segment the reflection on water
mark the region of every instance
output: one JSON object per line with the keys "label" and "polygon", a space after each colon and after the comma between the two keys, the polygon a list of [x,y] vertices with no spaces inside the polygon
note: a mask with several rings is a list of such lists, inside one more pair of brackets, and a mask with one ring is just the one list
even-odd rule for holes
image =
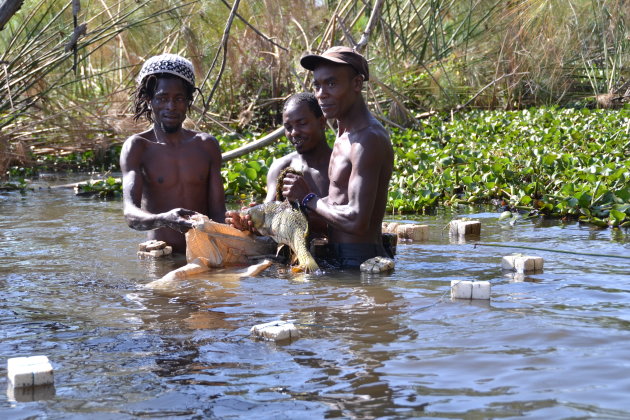
{"label": "reflection on water", "polygon": [[[630,272],[627,259],[554,253],[558,250],[597,254],[630,256],[630,233],[548,221],[520,221],[513,227],[498,222],[498,213],[478,212],[473,216],[483,221],[480,241],[506,247],[475,246],[473,240],[453,240],[443,228],[454,215],[442,210],[417,219],[431,228],[428,242],[398,245],[397,269],[389,275],[366,275],[355,272],[328,273],[322,276],[290,274],[275,267],[258,278],[239,278],[231,268],[191,278],[168,290],[152,291],[142,287],[184,263],[182,258],[167,258],[160,261],[136,259],[135,251],[145,234],[128,229],[122,217],[121,203],[78,198],[63,190],[42,190],[22,196],[15,193],[0,193],[0,291],[3,297],[0,304],[0,386],[6,386],[6,358],[45,353],[55,368],[54,393],[30,402],[0,392],[0,417],[82,417],[90,413],[114,418],[163,417],[301,418],[506,417],[558,418],[583,417],[627,418],[630,414],[626,400],[630,387]],[[285,343],[258,342],[248,334],[251,326],[276,319],[293,320],[301,331],[300,339]],[[509,246],[532,246],[542,251],[525,251],[545,258],[544,271],[522,275],[501,272],[501,256],[522,251]],[[450,301],[450,280],[489,280],[492,284],[492,301]]]}

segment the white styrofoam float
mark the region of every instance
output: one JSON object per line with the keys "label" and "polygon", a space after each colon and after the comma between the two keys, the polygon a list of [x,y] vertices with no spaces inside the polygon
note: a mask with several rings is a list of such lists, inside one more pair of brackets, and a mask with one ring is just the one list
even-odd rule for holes
{"label": "white styrofoam float", "polygon": [[157,240],[150,240],[139,244],[138,249],[137,255],[140,257],[151,257],[155,258],[165,256],[172,254],[172,247],[167,245],[166,242]]}
{"label": "white styrofoam float", "polygon": [[544,261],[542,257],[522,255],[523,254],[515,254],[511,255],[502,257],[501,265],[502,269],[512,271],[519,273],[542,271],[543,267]]}
{"label": "white styrofoam float", "polygon": [[452,280],[451,283],[451,299],[465,299],[488,300],[490,299],[490,294],[491,286],[489,281],[474,281]]}
{"label": "white styrofoam float", "polygon": [[455,236],[480,235],[481,223],[480,221],[466,220],[452,220],[449,224],[449,235]]}
{"label": "white styrofoam float", "polygon": [[413,241],[426,241],[428,238],[428,225],[408,224],[399,224],[396,228],[396,233],[399,239],[405,239]]}
{"label": "white styrofoam float", "polygon": [[8,378],[14,388],[54,384],[53,370],[52,366],[46,356],[33,356],[29,357],[23,357],[9,358],[7,364]]}
{"label": "white styrofoam float", "polygon": [[276,320],[268,323],[255,325],[249,331],[254,335],[268,340],[277,341],[298,338],[299,336],[299,332],[293,323],[289,321]]}
{"label": "white styrofoam float", "polygon": [[385,257],[378,256],[364,261],[360,266],[360,271],[367,273],[379,273],[388,272],[394,269],[395,265],[395,261],[393,259]]}
{"label": "white styrofoam float", "polygon": [[428,225],[423,225],[406,223],[390,222],[382,222],[382,232],[394,234],[401,240],[418,241],[424,241],[428,239]]}

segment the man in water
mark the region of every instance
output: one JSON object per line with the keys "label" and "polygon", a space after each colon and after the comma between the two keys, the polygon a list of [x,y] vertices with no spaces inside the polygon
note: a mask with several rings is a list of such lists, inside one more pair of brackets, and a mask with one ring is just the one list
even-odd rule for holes
{"label": "man in water", "polygon": [[123,178],[123,195],[124,215],[129,227],[138,230],[148,230],[148,238],[165,241],[176,252],[185,252],[186,246],[184,233],[193,226],[188,217],[198,213],[204,214],[214,220],[223,220],[225,212],[225,197],[220,171],[222,159],[218,141],[211,135],[186,129],[182,126],[192,102],[195,85],[193,67],[189,60],[175,54],[163,54],[151,58],[145,62],[137,79],[138,85],[135,95],[135,120],[145,116],[153,125],[151,129],[131,136],[123,144],[120,161]]}
{"label": "man in water", "polygon": [[323,196],[311,187],[303,177],[288,173],[283,180],[283,195],[292,201],[300,203],[302,207],[324,219],[328,225],[329,254],[339,267],[357,267],[367,259],[377,256],[390,256],[383,246],[381,228],[386,206],[388,187],[392,172],[394,156],[389,134],[370,112],[362,95],[363,83],[369,80],[368,64],[364,57],[350,48],[337,46],[329,49],[320,55],[307,55],[301,58],[301,66],[312,71],[315,95],[326,119],[336,119],[338,130],[329,165],[329,186],[327,195]]}
{"label": "man in water", "polygon": [[[328,167],[332,150],[325,140],[326,120],[314,94],[305,92],[293,95],[286,100],[283,109],[283,122],[286,137],[297,150],[274,161],[267,174],[267,195],[264,202],[274,201],[276,197],[277,178],[284,169],[291,167],[296,170],[302,172],[305,180],[311,190],[322,196],[327,194],[329,182],[328,175]],[[247,221],[240,219],[238,211],[227,211],[226,216],[226,223],[231,224],[240,229],[247,229],[250,225]],[[312,231],[325,231],[325,225],[320,221],[310,219],[309,224]]]}

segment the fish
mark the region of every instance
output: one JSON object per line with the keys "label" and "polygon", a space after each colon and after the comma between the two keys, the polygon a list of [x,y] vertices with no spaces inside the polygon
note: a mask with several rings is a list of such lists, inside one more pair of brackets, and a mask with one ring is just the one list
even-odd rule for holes
{"label": "fish", "polygon": [[248,215],[254,227],[262,234],[270,237],[279,244],[288,245],[297,257],[299,265],[298,267],[308,273],[317,271],[319,267],[317,263],[309,251],[307,245],[306,240],[308,233],[308,222],[305,216],[300,210],[294,209],[288,201],[273,201],[254,206],[241,211],[241,217]]}

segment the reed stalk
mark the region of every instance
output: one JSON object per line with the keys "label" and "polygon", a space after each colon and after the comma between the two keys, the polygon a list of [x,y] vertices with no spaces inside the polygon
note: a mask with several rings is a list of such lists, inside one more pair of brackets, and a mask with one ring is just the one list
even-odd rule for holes
{"label": "reed stalk", "polygon": [[[587,103],[595,97],[614,94],[623,101],[626,95],[620,91],[624,81],[630,79],[628,64],[630,57],[629,9],[623,0],[326,0],[252,0],[244,3],[237,0],[170,0],[165,2],[120,0],[103,0],[84,2],[49,0],[33,0],[25,3],[0,32],[0,128],[8,153],[18,140],[27,146],[48,142],[58,148],[89,147],[90,138],[97,144],[103,137],[112,143],[119,142],[139,127],[130,121],[129,99],[139,67],[150,55],[171,51],[189,56],[203,87],[209,86],[206,103],[192,109],[199,130],[271,131],[279,122],[283,99],[297,90],[309,89],[309,74],[298,65],[299,57],[306,52],[320,52],[333,45],[356,45],[369,59],[374,81],[366,92],[373,111],[383,120],[399,125],[417,125],[419,116],[431,114],[432,110],[451,110],[459,106],[516,108],[534,105]],[[74,32],[84,23],[87,29],[83,36]]]}

